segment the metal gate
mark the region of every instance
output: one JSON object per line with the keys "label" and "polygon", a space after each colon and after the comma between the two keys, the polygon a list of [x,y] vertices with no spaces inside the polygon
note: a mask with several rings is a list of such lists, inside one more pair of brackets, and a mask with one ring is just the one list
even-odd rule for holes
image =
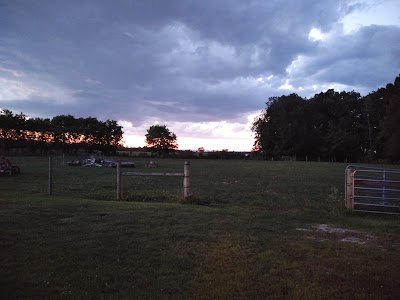
{"label": "metal gate", "polygon": [[345,185],[346,191],[346,206],[348,210],[362,212],[366,212],[388,214],[400,214],[400,170],[378,168],[374,168],[359,166],[348,166],[346,169],[346,181]]}

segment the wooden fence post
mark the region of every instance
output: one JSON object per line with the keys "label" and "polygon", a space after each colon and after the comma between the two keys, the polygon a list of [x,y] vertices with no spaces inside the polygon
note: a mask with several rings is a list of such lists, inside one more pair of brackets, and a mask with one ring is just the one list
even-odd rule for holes
{"label": "wooden fence post", "polygon": [[354,172],[355,170],[352,168],[347,168],[346,171],[346,206],[347,210],[353,210],[354,208],[353,188],[353,184],[354,184],[353,180]]}
{"label": "wooden fence post", "polygon": [[48,173],[48,194],[51,195],[52,195],[53,189],[53,176],[52,157],[50,154],[49,158]]}
{"label": "wooden fence post", "polygon": [[118,160],[117,165],[117,199],[118,201],[121,200],[122,192],[122,185],[121,168],[121,164]]}
{"label": "wooden fence post", "polygon": [[190,191],[190,163],[187,161],[185,161],[184,166],[184,172],[183,189],[184,189],[183,193],[184,201],[187,202],[190,200],[192,195]]}

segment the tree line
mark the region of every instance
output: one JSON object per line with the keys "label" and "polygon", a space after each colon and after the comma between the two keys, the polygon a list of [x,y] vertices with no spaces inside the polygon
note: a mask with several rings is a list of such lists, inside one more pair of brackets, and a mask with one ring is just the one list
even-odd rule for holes
{"label": "tree line", "polygon": [[11,149],[26,153],[38,153],[43,154],[47,153],[51,150],[57,150],[66,153],[77,153],[77,151],[82,149],[87,152],[91,153],[95,151],[100,151],[106,154],[113,154],[121,142],[123,135],[122,126],[119,126],[115,120],[100,121],[93,117],[83,118],[76,118],[71,115],[59,115],[52,118],[28,118],[24,113],[14,114],[11,110],[3,109],[0,112],[0,151],[3,153],[9,153]]}
{"label": "tree line", "polygon": [[253,123],[252,129],[255,134],[254,150],[262,155],[266,159],[281,159],[287,157],[294,157],[298,160],[314,160],[352,162],[370,162],[375,161],[396,162],[400,161],[400,75],[395,81],[363,97],[355,91],[347,92],[337,92],[332,89],[316,94],[310,99],[303,98],[296,94],[292,94],[269,98],[265,108]]}

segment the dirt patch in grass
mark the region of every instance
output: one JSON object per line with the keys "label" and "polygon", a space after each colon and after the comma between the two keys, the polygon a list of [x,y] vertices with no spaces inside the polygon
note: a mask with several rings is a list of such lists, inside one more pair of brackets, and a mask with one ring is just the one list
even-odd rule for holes
{"label": "dirt patch in grass", "polygon": [[364,245],[371,243],[372,241],[376,241],[376,237],[366,232],[354,230],[338,227],[334,227],[333,225],[323,224],[320,224],[309,227],[311,228],[296,228],[297,231],[302,231],[307,232],[313,235],[307,235],[307,238],[321,241],[332,240],[336,240],[340,242],[353,243],[357,244]]}

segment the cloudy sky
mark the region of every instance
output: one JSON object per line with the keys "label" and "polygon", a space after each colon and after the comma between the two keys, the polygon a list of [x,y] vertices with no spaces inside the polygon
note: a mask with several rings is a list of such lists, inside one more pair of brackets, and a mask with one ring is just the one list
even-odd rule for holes
{"label": "cloudy sky", "polygon": [[308,97],[331,88],[340,91],[357,91],[364,95],[394,80],[400,72],[400,0],[224,0],[103,0],[58,1],[54,0],[0,0],[0,108],[7,108],[16,113],[22,112],[31,117],[52,117],[62,114],[71,114],[76,117],[95,117],[100,120],[115,119],[124,127],[124,141],[131,146],[143,146],[146,129],[155,124],[164,124],[177,135],[180,149],[196,149],[203,146],[207,150],[250,150],[253,143],[251,124],[255,116],[260,113],[269,97],[293,93]]}

